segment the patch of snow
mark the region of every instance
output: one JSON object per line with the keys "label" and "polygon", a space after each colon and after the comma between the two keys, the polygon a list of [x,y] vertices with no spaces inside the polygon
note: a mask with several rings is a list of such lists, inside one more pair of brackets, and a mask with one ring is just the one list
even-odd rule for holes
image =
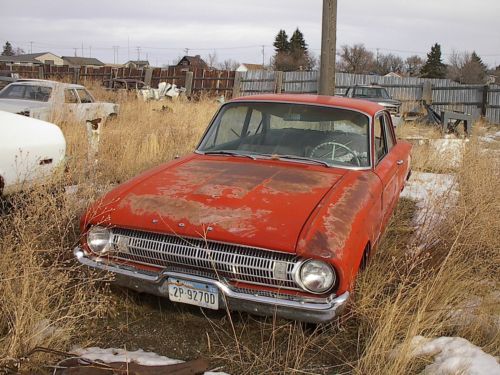
{"label": "patch of snow", "polygon": [[[447,211],[456,204],[459,194],[457,188],[457,184],[456,177],[451,174],[439,174],[433,173],[413,172],[410,178],[400,196],[406,198],[416,201],[416,212],[413,221],[413,225],[417,228],[415,238],[419,243],[432,244],[431,238],[433,233],[433,229],[443,221],[446,217]],[[425,239],[430,241],[421,241]]]}
{"label": "patch of snow", "polygon": [[435,153],[440,156],[443,166],[452,168],[459,167],[462,163],[466,143],[470,140],[466,139],[462,139],[447,138],[443,139],[433,139],[429,140],[429,143]]}
{"label": "patch of snow", "polygon": [[417,336],[412,339],[411,344],[412,357],[416,357],[429,356],[433,357],[433,362],[425,367],[424,374],[442,374],[487,375],[500,375],[500,365],[496,358],[486,353],[480,348],[474,345],[464,338],[456,337],[442,337],[431,339],[421,336]]}
{"label": "patch of snow", "polygon": [[[91,347],[89,348],[79,348],[72,351],[75,354],[81,357],[94,361],[100,361],[105,363],[120,362],[124,362],[128,363],[132,362],[146,366],[162,366],[182,363],[185,361],[168,358],[169,357],[159,355],[153,352],[147,352],[141,349],[134,351],[128,351],[124,349],[109,348],[105,349],[97,347]],[[228,374],[221,372],[205,372],[205,375],[228,375]]]}
{"label": "patch of snow", "polygon": [[500,131],[496,131],[498,132],[491,134],[487,134],[483,136],[479,137],[479,140],[486,143],[491,143],[496,142],[499,138],[500,140]]}

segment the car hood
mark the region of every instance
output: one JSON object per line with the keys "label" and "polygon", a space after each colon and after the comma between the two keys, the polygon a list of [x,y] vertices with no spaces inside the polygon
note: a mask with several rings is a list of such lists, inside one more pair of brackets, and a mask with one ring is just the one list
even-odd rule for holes
{"label": "car hood", "polygon": [[194,155],[180,162],[164,166],[135,179],[110,192],[87,213],[87,218],[94,224],[101,222],[113,226],[154,232],[171,233],[186,237],[204,237],[211,240],[294,253],[301,230],[326,193],[341,179],[345,171],[326,167],[273,160],[254,160],[235,157]]}
{"label": "car hood", "polygon": [[362,98],[363,100],[367,100],[367,101],[379,103],[380,105],[387,106],[400,106],[401,104],[400,100],[381,98]]}

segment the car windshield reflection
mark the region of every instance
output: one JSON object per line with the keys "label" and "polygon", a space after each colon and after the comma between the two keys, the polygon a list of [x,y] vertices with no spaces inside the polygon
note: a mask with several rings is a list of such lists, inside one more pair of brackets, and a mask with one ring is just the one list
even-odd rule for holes
{"label": "car windshield reflection", "polygon": [[369,117],[357,111],[329,107],[300,104],[278,103],[240,102],[225,105],[216,117],[199,146],[198,152],[210,154],[228,154],[236,156],[248,155],[275,158],[298,162],[315,163],[346,168],[368,167],[370,163],[369,156]]}

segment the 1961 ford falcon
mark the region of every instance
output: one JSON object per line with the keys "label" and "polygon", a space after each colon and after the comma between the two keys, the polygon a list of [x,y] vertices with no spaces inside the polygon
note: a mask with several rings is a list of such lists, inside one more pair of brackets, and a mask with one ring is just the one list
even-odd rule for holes
{"label": "1961 ford falcon", "polygon": [[226,308],[263,315],[275,314],[287,318],[316,323],[330,321],[345,305],[358,273],[376,247],[410,172],[410,144],[396,140],[389,113],[378,104],[354,99],[301,95],[262,95],[232,100],[221,107],[193,154],[155,168],[119,186],[94,204],[81,219],[82,242],[74,251],[78,260],[85,265],[114,273],[117,283],[141,291],[166,297],[173,301],[214,309]]}

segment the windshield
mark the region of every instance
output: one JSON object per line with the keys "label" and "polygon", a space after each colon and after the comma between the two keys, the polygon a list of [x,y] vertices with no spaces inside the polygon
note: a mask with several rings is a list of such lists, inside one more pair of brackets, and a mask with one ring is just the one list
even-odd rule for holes
{"label": "windshield", "polygon": [[356,111],[313,105],[278,103],[271,102],[263,103],[230,103],[223,107],[208,130],[199,146],[198,151],[207,153],[228,152],[256,156],[285,156],[287,160],[292,159],[303,162],[316,161],[342,167],[366,167],[370,165],[369,156],[369,120],[367,116]]}
{"label": "windshield", "polygon": [[357,87],[354,93],[354,97],[361,98],[380,98],[389,99],[390,97],[387,92],[385,88],[375,87]]}
{"label": "windshield", "polygon": [[46,102],[49,100],[52,90],[50,87],[33,85],[27,85],[11,84],[3,89],[0,93],[0,98],[7,99],[16,99],[37,101],[42,102]]}

